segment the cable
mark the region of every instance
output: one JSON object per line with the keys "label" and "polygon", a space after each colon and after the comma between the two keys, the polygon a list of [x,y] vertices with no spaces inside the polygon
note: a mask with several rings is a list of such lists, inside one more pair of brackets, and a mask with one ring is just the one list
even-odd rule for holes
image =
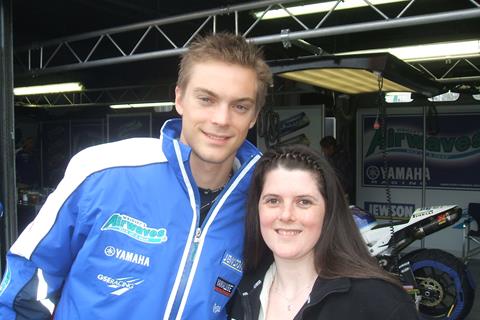
{"label": "cable", "polygon": [[427,131],[428,135],[437,135],[439,132],[439,126],[438,111],[433,101],[429,101],[429,104],[427,112],[427,121],[426,119]]}
{"label": "cable", "polygon": [[384,177],[385,185],[385,191],[387,204],[387,208],[390,225],[390,229],[391,239],[393,246],[392,252],[394,253],[393,258],[396,259],[398,258],[396,250],[396,244],[393,240],[395,231],[393,225],[394,224],[393,217],[391,195],[390,180],[388,172],[388,156],[387,152],[388,142],[388,136],[386,118],[386,107],[384,102],[383,87],[383,78],[380,74],[378,77],[378,93],[377,97],[378,111],[376,119],[374,125],[375,130],[381,129],[381,146],[383,163],[385,178]]}

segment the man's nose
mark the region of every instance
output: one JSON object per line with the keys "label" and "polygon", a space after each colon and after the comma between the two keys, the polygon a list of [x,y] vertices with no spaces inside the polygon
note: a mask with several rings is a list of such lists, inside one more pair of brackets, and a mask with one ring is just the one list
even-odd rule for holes
{"label": "man's nose", "polygon": [[213,110],[213,114],[209,115],[211,116],[211,121],[216,124],[222,126],[226,126],[229,122],[230,112],[229,107],[227,104],[223,103],[218,105],[218,107]]}

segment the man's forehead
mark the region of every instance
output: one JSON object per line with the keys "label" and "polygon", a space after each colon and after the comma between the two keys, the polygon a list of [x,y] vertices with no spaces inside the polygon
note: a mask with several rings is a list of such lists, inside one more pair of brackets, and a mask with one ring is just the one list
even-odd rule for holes
{"label": "man's forehead", "polygon": [[[217,92],[221,90],[222,86],[234,82],[237,84],[234,88],[240,90],[241,86],[240,79],[245,79],[241,77],[245,77],[251,69],[252,82],[249,83],[255,84],[257,83],[255,71],[256,70],[236,64],[231,64],[220,62],[209,61],[202,63],[198,63],[191,68],[186,85],[186,89],[191,92],[216,94],[220,95],[224,92]],[[257,89],[256,85],[252,86],[253,91],[251,99],[255,97]],[[232,70],[225,71],[222,67],[232,68]],[[210,78],[205,74],[210,72],[206,69],[211,69]],[[235,68],[238,68],[240,74],[235,74]],[[244,98],[248,99],[249,95],[242,94]],[[243,71],[248,71],[245,73],[241,72]]]}

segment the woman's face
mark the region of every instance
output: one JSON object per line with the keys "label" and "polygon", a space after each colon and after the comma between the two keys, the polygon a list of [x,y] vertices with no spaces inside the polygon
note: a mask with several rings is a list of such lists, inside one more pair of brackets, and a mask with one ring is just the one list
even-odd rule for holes
{"label": "woman's face", "polygon": [[265,242],[272,251],[276,260],[281,259],[293,260],[307,258],[313,258],[313,250],[320,236],[325,213],[325,203],[318,187],[316,178],[312,172],[298,169],[290,170],[280,167],[267,172],[258,207],[261,232]]}

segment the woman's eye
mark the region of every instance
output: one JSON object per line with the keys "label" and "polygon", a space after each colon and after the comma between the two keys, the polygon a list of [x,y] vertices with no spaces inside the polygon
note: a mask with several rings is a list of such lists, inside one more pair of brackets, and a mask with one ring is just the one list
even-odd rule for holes
{"label": "woman's eye", "polygon": [[310,206],[312,203],[313,202],[307,199],[300,199],[302,200],[298,200],[300,201],[298,202],[300,206],[305,207]]}
{"label": "woman's eye", "polygon": [[266,202],[268,204],[274,205],[279,203],[278,199],[274,198],[269,198],[271,199],[266,199],[265,203]]}

